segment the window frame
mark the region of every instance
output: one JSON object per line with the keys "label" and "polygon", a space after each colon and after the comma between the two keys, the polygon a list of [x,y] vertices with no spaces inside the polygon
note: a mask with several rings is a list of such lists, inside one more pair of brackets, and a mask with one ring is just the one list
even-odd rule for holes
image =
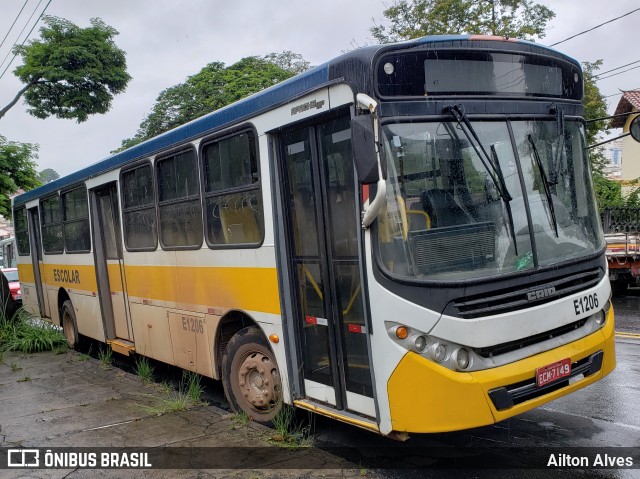
{"label": "window frame", "polygon": [[[24,230],[15,228],[14,233],[15,236],[16,252],[18,256],[31,256],[31,245],[29,231],[29,224],[26,205],[22,205],[13,209],[14,227],[16,227],[17,223],[15,220],[20,211],[24,211],[24,220],[25,228]],[[25,253],[21,252],[19,243],[18,235],[24,232],[27,236],[28,251]]]}
{"label": "window frame", "polygon": [[[197,250],[203,248],[203,242],[205,237],[202,192],[201,190],[202,182],[200,178],[198,151],[193,144],[189,143],[179,146],[157,156],[153,163],[154,188],[155,196],[156,218],[157,241],[163,251],[172,251]],[[200,208],[201,226],[200,231],[202,238],[201,242],[196,245],[168,246],[163,243],[160,211],[162,207],[196,200]],[[197,192],[197,195],[184,196],[178,199],[160,200],[160,192],[159,169],[158,164],[161,162],[190,151],[194,154]]]}
{"label": "window frame", "polygon": [[[201,182],[200,186],[202,201],[204,240],[208,247],[213,250],[224,249],[257,249],[261,247],[265,239],[266,222],[264,213],[263,188],[263,183],[261,171],[261,163],[259,141],[259,136],[257,130],[253,124],[246,123],[204,138],[203,138],[199,146],[199,166]],[[207,232],[208,230],[207,199],[214,197],[219,197],[251,190],[256,190],[260,192],[260,196],[262,211],[262,217],[261,238],[259,242],[251,243],[210,243]],[[254,136],[255,151],[255,155],[258,177],[258,181],[254,184],[228,188],[224,188],[213,192],[207,192],[206,185],[207,180],[204,150],[209,145],[223,141],[245,133],[249,132]]]}
{"label": "window frame", "polygon": [[[39,223],[42,246],[42,251],[44,255],[53,255],[64,254],[65,251],[64,230],[62,211],[62,200],[58,190],[55,193],[39,199]],[[53,227],[55,226],[60,226],[62,233],[62,249],[60,250],[47,251],[45,248],[45,244],[44,229]],[[45,224],[43,220],[45,211],[44,204],[47,201],[52,199],[57,198],[59,202],[59,209],[60,221],[55,223]]]}
{"label": "window frame", "polygon": [[[152,252],[157,250],[159,242],[159,235],[158,202],[156,172],[153,163],[149,157],[121,169],[119,176],[120,202],[123,242],[126,252]],[[155,220],[155,240],[153,246],[141,248],[129,248],[127,241],[127,235],[125,225],[125,215],[130,212],[146,210],[152,208]],[[153,198],[150,205],[138,206],[127,208],[125,199],[124,174],[149,165],[151,177]]]}
{"label": "window frame", "polygon": [[[63,244],[64,252],[68,254],[84,254],[92,252],[92,244],[89,200],[88,191],[85,183],[71,185],[60,191],[59,196],[60,200],[63,230]],[[83,250],[69,250],[67,246],[66,225],[72,223],[78,223],[82,221],[86,221],[89,229],[89,249]],[[69,220],[66,219],[66,203],[63,197],[65,195],[81,188],[83,188],[85,192],[85,197],[87,209],[87,216],[84,218]]]}

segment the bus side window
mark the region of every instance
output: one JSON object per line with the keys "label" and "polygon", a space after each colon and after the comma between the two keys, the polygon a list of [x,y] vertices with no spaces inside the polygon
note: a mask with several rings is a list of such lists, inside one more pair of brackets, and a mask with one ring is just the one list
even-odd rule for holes
{"label": "bus side window", "polygon": [[156,249],[157,245],[156,214],[151,163],[147,163],[124,172],[121,177],[124,233],[125,247],[130,251],[152,251]]}
{"label": "bus side window", "polygon": [[206,214],[205,218],[206,240],[210,247],[226,245],[260,245],[264,235],[264,221],[261,188],[255,136],[251,130],[205,144],[202,150],[202,160]]}
{"label": "bus side window", "polygon": [[195,151],[189,149],[157,161],[158,198],[159,212],[160,238],[163,248],[199,248],[202,243],[202,216]]}

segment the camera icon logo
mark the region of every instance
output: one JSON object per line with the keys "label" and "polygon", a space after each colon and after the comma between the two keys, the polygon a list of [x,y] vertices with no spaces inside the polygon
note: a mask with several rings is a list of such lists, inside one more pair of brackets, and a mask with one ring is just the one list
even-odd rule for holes
{"label": "camera icon logo", "polygon": [[7,464],[9,468],[16,468],[39,467],[39,457],[40,451],[37,449],[8,449],[8,462]]}

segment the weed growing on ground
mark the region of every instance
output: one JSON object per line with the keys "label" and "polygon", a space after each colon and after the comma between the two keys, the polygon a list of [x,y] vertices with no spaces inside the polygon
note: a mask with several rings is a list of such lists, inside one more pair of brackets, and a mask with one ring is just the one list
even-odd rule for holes
{"label": "weed growing on ground", "polygon": [[108,366],[112,364],[113,360],[113,353],[111,349],[109,348],[103,349],[101,346],[98,352],[98,358],[103,366]]}
{"label": "weed growing on ground", "polygon": [[66,340],[59,328],[48,323],[33,319],[25,310],[19,309],[10,321],[0,311],[0,351],[4,352],[15,351],[28,354],[31,353],[54,350],[62,346],[66,345]]}
{"label": "weed growing on ground", "polygon": [[14,362],[12,362],[10,366],[13,373],[14,372],[24,369],[21,367],[20,367],[18,363]]}
{"label": "weed growing on ground", "polygon": [[141,380],[145,383],[153,382],[153,369],[147,357],[141,356],[136,359],[135,373],[141,378]]}
{"label": "weed growing on ground", "polygon": [[291,406],[285,404],[272,421],[276,434],[270,438],[270,442],[283,447],[309,447],[313,445],[313,439],[310,433],[311,429],[311,424],[304,425],[295,422],[295,409]]}
{"label": "weed growing on ground", "polygon": [[28,382],[32,381],[31,377],[27,375],[27,376],[24,377],[17,380],[17,382]]}
{"label": "weed growing on ground", "polygon": [[233,425],[232,423],[231,429],[235,429],[239,427],[246,427],[250,421],[250,417],[244,411],[240,411],[240,412],[234,414],[229,417],[231,418]]}
{"label": "weed growing on ground", "polygon": [[178,392],[174,392],[170,391],[170,387],[165,386],[165,390],[169,389],[168,393],[171,397],[162,399],[156,404],[149,406],[141,406],[144,411],[150,415],[159,416],[165,414],[187,410],[194,407],[208,405],[203,399],[204,388],[200,385],[200,374],[184,371]]}

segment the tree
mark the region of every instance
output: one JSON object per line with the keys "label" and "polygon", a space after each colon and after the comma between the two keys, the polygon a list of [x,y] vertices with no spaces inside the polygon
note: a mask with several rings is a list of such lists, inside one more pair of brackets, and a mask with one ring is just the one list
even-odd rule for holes
{"label": "tree", "polygon": [[66,20],[54,17],[44,16],[45,25],[40,30],[41,39],[32,41],[25,45],[14,47],[14,53],[22,57],[24,64],[15,68],[14,73],[25,85],[8,105],[0,110],[0,119],[24,96],[30,114],[38,118],[53,116],[65,119],[75,119],[79,122],[86,121],[89,115],[106,113],[109,109],[114,95],[124,91],[131,77],[127,72],[125,54],[112,40],[119,33],[98,18],[91,19],[91,27],[81,28]]}
{"label": "tree", "polygon": [[163,90],[159,95],[151,111],[141,123],[134,137],[122,141],[120,151],[146,140],[264,89],[269,87],[309,68],[309,63],[304,60],[301,55],[288,51],[279,54],[274,53],[261,57],[247,57],[228,67],[221,62],[211,62],[198,73],[190,77],[183,83]]}
{"label": "tree", "polygon": [[11,206],[9,195],[16,192],[18,189],[29,190],[40,185],[36,177],[36,171],[37,145],[26,143],[20,143],[7,141],[6,138],[0,135],[0,214],[6,218],[11,218]]}
{"label": "tree", "polygon": [[394,0],[391,6],[382,13],[390,21],[390,26],[376,25],[370,29],[373,36],[379,43],[388,43],[421,37],[426,35],[447,34],[487,34],[532,40],[536,37],[543,38],[547,24],[556,14],[544,5],[535,3],[531,0]]}
{"label": "tree", "polygon": [[42,184],[46,184],[56,180],[61,177],[60,176],[56,171],[50,168],[40,171],[37,175],[37,180]]}

